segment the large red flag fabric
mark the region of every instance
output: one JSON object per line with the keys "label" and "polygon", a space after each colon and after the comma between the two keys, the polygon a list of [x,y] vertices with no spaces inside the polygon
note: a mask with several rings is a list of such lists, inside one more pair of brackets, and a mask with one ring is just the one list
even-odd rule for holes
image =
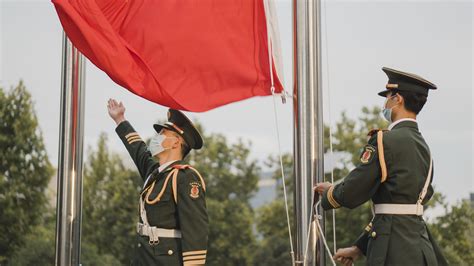
{"label": "large red flag fabric", "polygon": [[[74,45],[93,63],[105,72],[117,83],[137,95],[156,103],[176,109],[199,112],[209,110],[233,102],[251,97],[271,94],[271,76],[273,76],[275,91],[282,92],[282,83],[278,73],[281,68],[275,62],[275,55],[269,57],[268,40],[274,39],[267,31],[268,6],[264,5],[264,0],[127,0],[53,0],[62,25],[67,35]],[[276,41],[270,41],[272,47],[277,47]]]}

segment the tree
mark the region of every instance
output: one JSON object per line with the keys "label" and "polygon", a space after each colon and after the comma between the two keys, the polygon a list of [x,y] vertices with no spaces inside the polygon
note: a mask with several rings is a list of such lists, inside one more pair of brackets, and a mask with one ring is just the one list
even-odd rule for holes
{"label": "tree", "polygon": [[[341,118],[336,124],[335,131],[333,134],[333,150],[338,159],[334,167],[334,178],[335,182],[346,176],[353,167],[358,163],[361,150],[367,141],[367,134],[371,129],[378,128],[384,128],[388,125],[380,116],[380,108],[377,107],[371,108],[363,107],[361,117],[357,120],[351,119],[344,113],[341,114]],[[281,174],[279,159],[271,156],[267,163],[273,170],[274,174],[274,178],[278,183],[279,196],[276,200],[268,205],[261,208],[258,213],[257,222],[257,228],[259,232],[263,237],[259,243],[262,250],[267,250],[266,256],[257,254],[256,264],[271,265],[279,265],[286,264],[290,256],[285,256],[279,257],[279,253],[274,253],[274,256],[268,256],[268,254],[272,254],[271,250],[289,250],[288,237],[286,222],[286,216],[282,199]],[[360,207],[352,210],[343,208],[336,210],[337,246],[339,247],[351,245],[358,235],[365,227],[372,217],[369,202]],[[293,175],[292,171],[293,163],[291,154],[285,154],[283,158],[288,196],[291,210],[292,199]],[[329,247],[332,249],[333,243],[332,217],[330,212],[326,212],[326,235]],[[325,125],[324,132],[324,153],[329,154],[329,127]],[[326,173],[325,180],[330,181],[330,174]]]}
{"label": "tree", "polygon": [[135,245],[135,225],[138,220],[138,200],[140,188],[140,178],[137,172],[126,168],[120,157],[116,154],[109,152],[107,146],[107,139],[105,134],[101,134],[96,149],[89,154],[84,173],[84,184],[82,232],[82,261],[97,263],[96,259],[100,259],[101,264],[105,264],[104,260],[114,265],[114,260],[123,265],[129,265]]}
{"label": "tree", "polygon": [[[269,167],[277,184],[277,196],[275,200],[269,203],[264,205],[258,209],[255,221],[258,234],[260,238],[258,242],[258,248],[254,255],[254,265],[291,265],[292,261],[290,250],[290,246],[283,190],[279,157],[270,156],[265,164]],[[293,191],[293,159],[291,154],[283,154],[282,157],[284,173],[286,178],[285,180],[291,228],[294,229],[293,208],[294,210]],[[292,234],[295,234],[293,229]]]}
{"label": "tree", "polygon": [[[280,198],[270,203],[263,206],[258,209],[256,223],[257,229],[262,238],[258,244],[259,248],[256,250],[254,260],[254,265],[272,266],[273,265],[292,265],[292,260],[290,250],[291,250],[289,240],[287,222],[284,201]],[[293,214],[290,203],[290,218],[291,228],[294,229]]]}
{"label": "tree", "polygon": [[0,225],[0,264],[7,264],[14,250],[18,249],[25,241],[28,234],[41,220],[42,214],[45,210],[47,202],[45,191],[54,170],[49,161],[45,148],[41,131],[39,127],[31,96],[21,80],[16,87],[7,93],[0,87]]}
{"label": "tree", "polygon": [[[333,135],[333,152],[338,155],[338,160],[334,167],[333,173],[335,182],[345,177],[355,165],[359,163],[362,149],[366,144],[368,139],[367,134],[370,130],[380,128],[385,128],[389,125],[380,115],[381,109],[378,107],[369,108],[364,106],[361,111],[361,116],[356,120],[348,118],[345,112],[342,113],[340,119],[336,124],[336,129]],[[352,209],[342,208],[335,211],[336,219],[335,229],[337,227],[336,238],[338,247],[344,247],[352,245],[355,240],[372,218],[372,213],[369,201],[358,208]],[[329,246],[333,251],[333,233],[332,218],[333,212],[326,212],[326,234]],[[325,126],[325,149],[326,155],[329,151],[329,127]],[[326,180],[330,182],[330,173],[326,173]]]}
{"label": "tree", "polygon": [[[206,265],[251,265],[252,256],[256,243],[252,228],[254,216],[249,200],[256,191],[260,169],[257,165],[257,161],[249,159],[251,144],[240,141],[230,145],[226,138],[221,134],[203,134],[205,148],[192,152],[189,157],[189,162],[201,172],[206,182],[206,196],[209,218],[209,244]],[[200,131],[204,133],[202,127],[198,125]]]}
{"label": "tree", "polygon": [[474,265],[474,253],[472,252],[474,249],[474,211],[467,200],[465,200],[449,208],[447,204],[443,201],[442,204],[445,210],[445,214],[436,218],[430,225],[431,232],[442,249],[444,254],[450,265]]}
{"label": "tree", "polygon": [[[240,140],[237,143],[229,144],[225,136],[221,134],[211,134],[207,135],[203,134],[204,145],[203,149],[194,151],[190,154],[189,159],[190,163],[198,168],[206,177],[205,181],[208,188],[207,197],[217,200],[222,200],[235,199],[240,201],[249,203],[250,198],[256,193],[260,170],[257,160],[250,160],[249,158],[251,143]],[[198,125],[202,133],[203,131],[202,127]]]}
{"label": "tree", "polygon": [[12,266],[33,265],[53,265],[55,261],[55,215],[54,210],[48,208],[45,214],[41,219],[41,223],[35,226],[28,235],[25,236],[24,244],[16,250],[8,264]]}

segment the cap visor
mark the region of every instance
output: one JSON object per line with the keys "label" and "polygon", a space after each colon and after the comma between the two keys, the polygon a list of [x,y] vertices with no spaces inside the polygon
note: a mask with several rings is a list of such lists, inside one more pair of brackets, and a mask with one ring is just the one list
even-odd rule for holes
{"label": "cap visor", "polygon": [[168,126],[160,124],[154,124],[153,126],[156,132],[159,133],[160,133],[160,132],[163,128],[170,129]]}
{"label": "cap visor", "polygon": [[378,93],[379,96],[386,97],[387,95],[390,91],[391,90],[385,90]]}

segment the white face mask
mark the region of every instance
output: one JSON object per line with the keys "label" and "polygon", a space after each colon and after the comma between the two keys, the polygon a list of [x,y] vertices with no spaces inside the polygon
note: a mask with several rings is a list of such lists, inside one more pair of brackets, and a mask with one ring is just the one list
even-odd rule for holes
{"label": "white face mask", "polygon": [[152,156],[155,156],[167,150],[172,148],[166,148],[163,146],[163,142],[164,142],[166,138],[174,138],[172,137],[168,137],[164,135],[160,134],[153,136],[148,147],[150,151]]}
{"label": "white face mask", "polygon": [[391,98],[396,97],[396,95],[392,95],[394,96],[387,97],[387,98],[383,106],[382,114],[385,120],[386,120],[390,123],[392,123],[392,109],[396,106],[394,106],[391,108],[387,108],[386,106],[388,102]]}

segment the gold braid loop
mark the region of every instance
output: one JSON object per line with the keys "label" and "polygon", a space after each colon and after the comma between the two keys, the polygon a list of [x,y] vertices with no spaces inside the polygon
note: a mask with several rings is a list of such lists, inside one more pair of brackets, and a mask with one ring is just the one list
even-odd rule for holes
{"label": "gold braid loop", "polygon": [[160,201],[166,189],[167,185],[168,182],[172,175],[178,172],[180,170],[176,169],[173,169],[168,175],[165,180],[162,188],[160,192],[155,199],[151,200],[150,197],[151,194],[154,188],[156,181],[156,179],[144,192],[146,191],[145,202],[150,205],[155,204]]}

